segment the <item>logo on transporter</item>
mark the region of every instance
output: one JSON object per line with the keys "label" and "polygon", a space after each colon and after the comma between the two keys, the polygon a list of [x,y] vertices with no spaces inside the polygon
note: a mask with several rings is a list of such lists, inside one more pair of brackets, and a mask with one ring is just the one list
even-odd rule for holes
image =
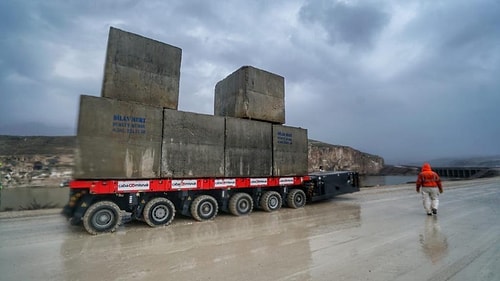
{"label": "logo on transporter", "polygon": [[197,188],[197,180],[172,180],[172,188],[175,189],[180,189],[187,188],[185,189],[193,188]]}
{"label": "logo on transporter", "polygon": [[251,179],[250,180],[250,186],[263,186],[268,184],[268,179],[266,178],[253,178]]}
{"label": "logo on transporter", "polygon": [[118,184],[118,191],[127,191],[144,190],[148,190],[150,189],[150,185],[149,181],[119,181]]}

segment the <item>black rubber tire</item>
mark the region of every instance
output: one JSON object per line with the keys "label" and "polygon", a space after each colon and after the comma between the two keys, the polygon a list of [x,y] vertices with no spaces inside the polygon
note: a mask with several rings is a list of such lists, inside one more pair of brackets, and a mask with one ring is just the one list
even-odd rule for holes
{"label": "black rubber tire", "polygon": [[91,205],[86,211],[83,217],[83,225],[86,231],[91,234],[95,235],[99,233],[110,232],[114,232],[118,227],[121,221],[121,212],[119,207],[114,202],[108,201],[100,201]]}
{"label": "black rubber tire", "polygon": [[306,195],[304,191],[300,189],[293,189],[288,193],[287,198],[287,206],[291,208],[297,209],[305,206],[307,200]]}
{"label": "black rubber tire", "polygon": [[278,192],[274,191],[266,191],[262,196],[260,200],[260,207],[264,210],[268,212],[272,212],[280,209],[282,205],[282,198],[280,194]]}
{"label": "black rubber tire", "polygon": [[176,212],[174,204],[170,200],[166,198],[160,197],[156,197],[158,198],[154,198],[147,203],[146,204],[143,211],[143,219],[149,226],[153,227],[169,225],[173,221]]}
{"label": "black rubber tire", "polygon": [[234,194],[230,199],[229,202],[229,209],[230,213],[236,216],[240,216],[247,215],[251,213],[253,209],[253,200],[252,198],[249,194],[242,192]]}
{"label": "black rubber tire", "polygon": [[190,209],[191,214],[194,219],[198,221],[203,221],[210,220],[216,217],[218,210],[218,206],[217,202],[215,198],[209,195],[201,195],[196,197],[191,204]]}

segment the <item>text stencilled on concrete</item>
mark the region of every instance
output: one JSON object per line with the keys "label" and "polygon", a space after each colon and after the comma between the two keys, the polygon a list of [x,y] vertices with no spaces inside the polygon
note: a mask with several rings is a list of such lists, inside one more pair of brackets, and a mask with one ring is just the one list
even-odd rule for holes
{"label": "text stencilled on concrete", "polygon": [[133,116],[129,116],[118,114],[114,114],[113,117],[112,127],[112,131],[116,133],[139,134],[146,134],[146,118],[144,117]]}
{"label": "text stencilled on concrete", "polygon": [[292,144],[293,142],[293,137],[292,133],[288,133],[279,131],[277,133],[277,140],[278,144]]}

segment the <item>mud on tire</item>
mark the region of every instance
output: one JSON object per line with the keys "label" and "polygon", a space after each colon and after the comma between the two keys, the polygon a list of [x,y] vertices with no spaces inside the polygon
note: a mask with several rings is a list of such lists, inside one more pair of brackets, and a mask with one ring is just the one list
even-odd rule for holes
{"label": "mud on tire", "polygon": [[287,198],[287,205],[288,207],[296,209],[305,206],[307,198],[306,199],[306,195],[303,190],[297,189],[293,189],[288,193]]}
{"label": "mud on tire", "polygon": [[204,221],[213,219],[217,215],[218,211],[218,204],[215,198],[211,196],[207,195],[201,195],[196,197],[191,204],[190,211],[193,218],[198,221]]}
{"label": "mud on tire", "polygon": [[149,226],[154,227],[159,226],[166,225],[170,224],[173,220],[176,212],[174,204],[170,200],[166,198],[160,197],[156,197],[158,198],[154,198],[147,203],[146,204],[143,211],[143,219]]}
{"label": "mud on tire", "polygon": [[278,192],[274,191],[266,191],[262,196],[260,200],[260,207],[264,210],[268,212],[270,212],[275,211],[280,209],[282,205],[282,200],[281,196]]}
{"label": "mud on tire", "polygon": [[230,213],[236,216],[240,216],[249,214],[252,212],[253,208],[253,200],[252,198],[249,194],[241,192],[235,194],[230,198],[229,203],[229,209]]}
{"label": "mud on tire", "polygon": [[95,235],[99,233],[110,232],[114,232],[118,227],[121,221],[121,212],[119,207],[114,203],[110,201],[100,201],[91,205],[86,211],[83,217],[83,225],[87,232],[91,234]]}

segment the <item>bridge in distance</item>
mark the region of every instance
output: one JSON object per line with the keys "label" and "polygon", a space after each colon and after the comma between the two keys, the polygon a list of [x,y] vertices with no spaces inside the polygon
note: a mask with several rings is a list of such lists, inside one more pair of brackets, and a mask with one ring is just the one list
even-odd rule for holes
{"label": "bridge in distance", "polygon": [[[448,178],[453,179],[451,178],[469,179],[491,177],[500,175],[500,167],[443,167],[433,166],[432,170],[442,177]],[[416,174],[420,171],[420,167],[414,166],[404,166],[404,167],[414,170]]]}

